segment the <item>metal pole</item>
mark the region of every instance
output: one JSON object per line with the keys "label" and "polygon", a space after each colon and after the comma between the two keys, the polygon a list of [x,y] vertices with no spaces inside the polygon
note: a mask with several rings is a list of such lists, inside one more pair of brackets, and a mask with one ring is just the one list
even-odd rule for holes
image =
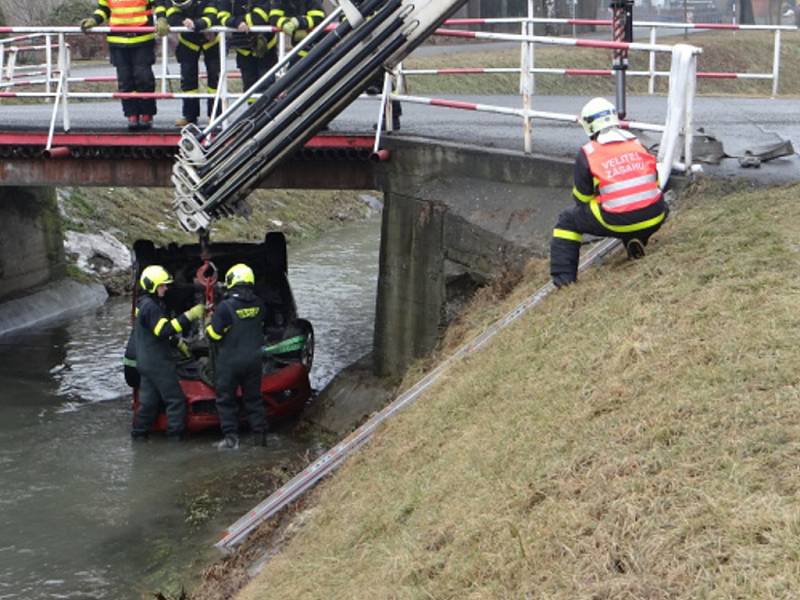
{"label": "metal pole", "polygon": [[781,30],[776,28],[774,36],[774,49],[773,62],[772,83],[773,81],[772,90],[772,96],[773,100],[777,96],[779,84],[780,61],[781,39]]}
{"label": "metal pole", "polygon": [[167,93],[167,80],[168,46],[168,37],[164,36],[162,39],[161,48],[161,93]]}
{"label": "metal pole", "polygon": [[51,90],[52,72],[52,36],[49,34],[45,34],[45,42],[46,50],[45,48],[46,60],[46,80],[45,91],[49,94]]}
{"label": "metal pole", "polygon": [[[632,42],[632,12],[633,0],[612,0],[611,5],[613,12],[613,41],[618,42],[624,41]],[[616,106],[620,118],[624,118],[627,112],[626,107],[625,86],[626,82],[625,73],[628,67],[628,53],[626,49],[615,49],[613,55],[613,68],[616,80]]]}
{"label": "metal pole", "polygon": [[[649,74],[648,90],[649,96],[654,94],[656,59],[655,53],[652,49],[649,53]],[[656,27],[651,27],[650,32],[649,41],[651,45],[656,45]]]}

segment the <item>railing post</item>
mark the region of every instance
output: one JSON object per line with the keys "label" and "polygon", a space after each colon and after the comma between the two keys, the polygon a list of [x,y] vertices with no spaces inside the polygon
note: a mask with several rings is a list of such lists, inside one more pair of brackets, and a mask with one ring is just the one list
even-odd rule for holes
{"label": "railing post", "polygon": [[167,93],[167,82],[168,68],[167,70],[169,49],[168,42],[168,36],[164,36],[161,40],[161,93]]}
{"label": "railing post", "polygon": [[[651,50],[649,52],[649,71],[648,92],[650,96],[654,94],[656,59],[656,55],[655,51]],[[656,43],[656,27],[651,27],[649,39],[650,44],[655,45]]]}
{"label": "railing post", "polygon": [[697,55],[693,53],[691,57],[691,66],[690,71],[691,75],[688,79],[687,86],[684,127],[684,160],[687,176],[691,178],[692,172],[693,148],[693,105],[696,93],[697,71]]}
{"label": "railing post", "polygon": [[4,73],[5,50],[5,44],[0,43],[0,84],[2,84],[4,77],[3,73]]}
{"label": "railing post", "polygon": [[781,41],[781,30],[776,28],[774,38],[774,52],[773,59],[772,82],[772,96],[773,100],[777,96],[779,85],[780,59]]}
{"label": "railing post", "polygon": [[[524,152],[530,154],[532,151],[532,120],[530,116],[531,106],[531,99],[533,92],[533,76],[531,71],[530,56],[530,48],[533,44],[527,40],[522,43],[521,57],[520,80],[520,91],[522,95],[524,115],[523,122]],[[522,35],[527,37],[528,31],[533,27],[533,21],[525,21],[522,24]]]}
{"label": "railing post", "polygon": [[49,94],[51,90],[52,70],[52,37],[49,33],[45,35],[46,73],[46,77],[45,92]]}
{"label": "railing post", "polygon": [[400,95],[404,95],[407,93],[406,84],[406,79],[403,67],[403,64],[401,60],[395,69],[396,93]]}
{"label": "railing post", "polygon": [[62,123],[65,133],[71,129],[71,124],[69,112],[69,77],[71,70],[71,50],[68,44],[66,43],[64,34],[59,34],[59,47],[64,47],[64,61],[62,74],[63,78],[63,90]]}

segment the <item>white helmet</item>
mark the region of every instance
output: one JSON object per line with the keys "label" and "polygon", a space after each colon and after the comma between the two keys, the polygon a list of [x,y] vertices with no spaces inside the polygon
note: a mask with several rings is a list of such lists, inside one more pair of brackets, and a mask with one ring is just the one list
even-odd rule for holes
{"label": "white helmet", "polygon": [[581,111],[579,121],[583,127],[587,135],[591,138],[600,132],[610,128],[619,126],[619,121],[616,108],[611,102],[601,97],[596,97],[585,104]]}

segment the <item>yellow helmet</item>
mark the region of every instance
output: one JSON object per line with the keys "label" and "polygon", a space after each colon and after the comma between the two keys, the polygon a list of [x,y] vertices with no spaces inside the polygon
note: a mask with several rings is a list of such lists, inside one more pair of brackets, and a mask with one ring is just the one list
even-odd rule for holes
{"label": "yellow helmet", "polygon": [[168,272],[161,265],[150,265],[143,270],[139,281],[142,289],[151,294],[155,293],[158,287],[163,284],[173,283],[173,280]]}
{"label": "yellow helmet", "polygon": [[225,284],[228,289],[240,284],[248,284],[253,285],[255,281],[254,275],[252,269],[244,263],[238,263],[230,268],[227,272],[225,278]]}
{"label": "yellow helmet", "polygon": [[579,121],[590,138],[604,130],[619,126],[619,121],[616,108],[612,103],[604,98],[596,97],[585,104],[580,114]]}

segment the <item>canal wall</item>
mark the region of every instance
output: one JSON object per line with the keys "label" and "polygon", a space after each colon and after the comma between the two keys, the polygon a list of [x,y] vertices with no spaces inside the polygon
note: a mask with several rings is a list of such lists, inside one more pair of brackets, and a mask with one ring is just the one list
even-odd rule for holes
{"label": "canal wall", "polygon": [[0,188],[0,336],[84,311],[105,301],[106,293],[102,285],[81,284],[64,278],[66,274],[62,229],[54,188],[6,186]]}
{"label": "canal wall", "polygon": [[26,187],[10,186],[0,188],[0,301],[19,295],[28,290],[64,276],[65,266],[61,222],[54,189],[46,187]]}
{"label": "canal wall", "polygon": [[392,158],[384,164],[379,176],[384,194],[384,201],[375,335],[374,368],[380,376],[400,374],[412,360],[425,355],[433,349],[443,326],[454,316],[455,310],[476,288],[494,278],[522,268],[530,258],[547,256],[552,228],[559,212],[571,203],[572,161],[503,150],[404,137],[386,139]]}

